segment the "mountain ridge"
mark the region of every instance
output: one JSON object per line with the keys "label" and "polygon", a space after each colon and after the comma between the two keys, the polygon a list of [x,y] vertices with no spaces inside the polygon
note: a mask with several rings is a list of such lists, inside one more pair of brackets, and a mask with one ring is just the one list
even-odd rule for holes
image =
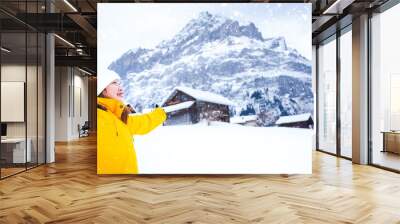
{"label": "mountain ridge", "polygon": [[[252,21],[244,26],[237,21],[207,12],[201,12],[197,18],[191,20],[171,39],[162,41],[153,49],[138,48],[129,50],[108,67],[121,75],[127,93],[125,100],[136,106],[139,110],[156,104],[176,86],[185,86],[220,94],[236,102],[239,106],[231,111],[232,115],[241,114],[251,106],[257,114],[273,113],[271,121],[261,120],[259,125],[266,126],[271,125],[280,115],[288,115],[312,111],[313,96],[311,88],[311,62],[296,50],[288,47],[284,37],[264,38]],[[250,96],[257,91],[261,91],[261,98],[256,100]],[[288,83],[303,90],[299,92],[287,85]]]}

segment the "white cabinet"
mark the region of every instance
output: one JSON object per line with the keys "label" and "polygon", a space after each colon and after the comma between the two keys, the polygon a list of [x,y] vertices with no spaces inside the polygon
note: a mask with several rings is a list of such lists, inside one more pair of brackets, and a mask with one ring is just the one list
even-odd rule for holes
{"label": "white cabinet", "polygon": [[[25,138],[8,138],[6,139],[2,139],[1,142],[2,146],[6,146],[8,150],[12,150],[12,163],[20,163],[31,162],[32,160],[32,155],[31,150],[32,142],[30,138],[29,137],[25,143]],[[25,149],[25,144],[27,143],[26,152]]]}

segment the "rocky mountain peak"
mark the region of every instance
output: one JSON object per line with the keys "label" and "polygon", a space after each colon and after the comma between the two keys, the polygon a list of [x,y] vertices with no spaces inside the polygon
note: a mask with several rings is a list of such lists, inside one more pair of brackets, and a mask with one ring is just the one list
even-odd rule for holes
{"label": "rocky mountain peak", "polygon": [[288,48],[284,37],[280,36],[281,37],[274,38],[272,39],[270,47],[271,47],[271,49],[283,50],[282,51],[289,49]]}
{"label": "rocky mountain peak", "polygon": [[262,126],[271,125],[280,116],[291,115],[306,112],[311,112],[313,108],[313,98],[311,80],[311,62],[300,54],[294,49],[288,47],[284,37],[278,37],[264,38],[254,23],[242,24],[235,20],[210,13],[205,11],[187,23],[173,38],[163,41],[153,49],[138,48],[128,51],[110,65],[109,69],[113,70],[120,74],[126,89],[125,100],[133,105],[138,109],[150,107],[157,104],[177,86],[184,86],[221,95],[233,101],[238,105],[232,113],[236,115],[250,113],[254,113],[263,117],[275,119],[263,121]]}

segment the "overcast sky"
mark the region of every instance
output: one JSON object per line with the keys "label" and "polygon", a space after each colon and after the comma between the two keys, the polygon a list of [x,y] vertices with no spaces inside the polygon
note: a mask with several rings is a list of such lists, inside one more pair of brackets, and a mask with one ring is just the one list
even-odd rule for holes
{"label": "overcast sky", "polygon": [[146,48],[153,48],[163,40],[169,39],[182,29],[189,20],[197,17],[200,12],[207,11],[213,14],[218,14],[238,21],[242,24],[247,24],[252,21],[262,34],[264,38],[282,36],[286,38],[287,45],[298,50],[302,55],[311,60],[311,4],[293,3],[284,4],[280,3],[164,3],[99,3],[98,8],[98,66],[99,72],[123,54],[130,49],[139,47]]}

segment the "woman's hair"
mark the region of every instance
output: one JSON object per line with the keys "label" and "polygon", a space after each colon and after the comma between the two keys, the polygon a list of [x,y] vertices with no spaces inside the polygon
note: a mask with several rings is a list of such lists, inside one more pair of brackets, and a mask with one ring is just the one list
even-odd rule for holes
{"label": "woman's hair", "polygon": [[[131,112],[132,114],[132,108],[129,104],[123,108],[123,112],[121,114],[120,120],[126,124],[127,124],[128,118],[128,116]],[[99,97],[106,98],[110,98],[108,97],[104,94],[104,90],[97,96]]]}
{"label": "woman's hair", "polygon": [[98,96],[98,97],[107,98],[104,93],[104,89]]}
{"label": "woman's hair", "polygon": [[121,114],[121,118],[120,116],[121,121],[125,123],[126,124],[127,124],[129,113],[130,115],[130,111],[128,107],[127,109],[126,105],[123,109],[123,112]]}

